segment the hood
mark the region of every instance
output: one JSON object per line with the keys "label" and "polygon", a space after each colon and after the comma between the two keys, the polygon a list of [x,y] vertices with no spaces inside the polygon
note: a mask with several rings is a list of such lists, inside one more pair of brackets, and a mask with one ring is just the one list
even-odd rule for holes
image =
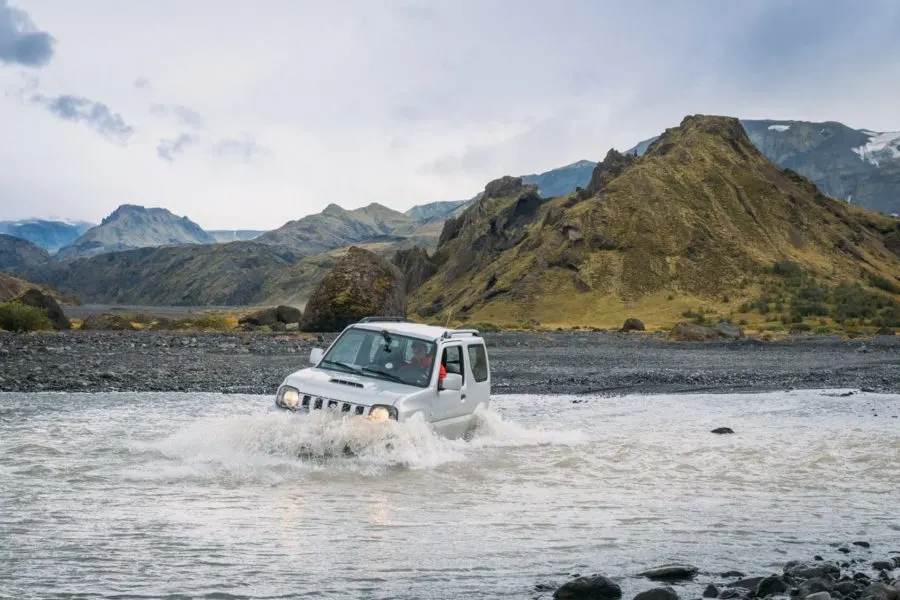
{"label": "hood", "polygon": [[381,404],[393,405],[401,397],[420,391],[421,388],[375,378],[312,367],[290,374],[283,383],[298,388],[301,394],[307,394],[350,403],[366,405]]}

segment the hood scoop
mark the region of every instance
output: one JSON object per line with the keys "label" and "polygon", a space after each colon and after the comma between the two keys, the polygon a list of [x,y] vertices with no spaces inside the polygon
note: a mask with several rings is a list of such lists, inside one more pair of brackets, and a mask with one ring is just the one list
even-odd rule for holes
{"label": "hood scoop", "polygon": [[364,388],[364,385],[360,383],[351,381],[334,378],[332,378],[328,381],[331,383],[335,383],[358,388]]}

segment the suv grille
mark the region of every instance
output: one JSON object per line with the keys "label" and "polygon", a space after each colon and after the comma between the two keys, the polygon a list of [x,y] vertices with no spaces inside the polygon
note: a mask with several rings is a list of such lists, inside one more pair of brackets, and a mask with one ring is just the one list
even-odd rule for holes
{"label": "suv grille", "polygon": [[348,413],[354,415],[365,415],[367,407],[362,405],[309,395],[303,395],[299,409],[306,410],[322,410],[324,405],[330,410],[342,413]]}

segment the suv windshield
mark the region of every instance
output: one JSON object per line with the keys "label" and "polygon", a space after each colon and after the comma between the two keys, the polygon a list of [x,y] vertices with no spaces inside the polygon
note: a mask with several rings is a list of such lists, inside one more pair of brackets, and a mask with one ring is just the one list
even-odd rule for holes
{"label": "suv windshield", "polygon": [[380,331],[357,328],[351,328],[341,335],[319,364],[320,368],[349,373],[420,387],[427,387],[431,377],[436,349],[435,343],[411,337]]}

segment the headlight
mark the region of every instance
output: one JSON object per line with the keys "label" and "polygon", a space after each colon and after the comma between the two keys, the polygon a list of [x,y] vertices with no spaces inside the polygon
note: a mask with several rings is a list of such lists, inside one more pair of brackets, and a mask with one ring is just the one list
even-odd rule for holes
{"label": "headlight", "polygon": [[276,403],[282,406],[290,409],[294,409],[298,406],[300,398],[299,390],[290,386],[282,386],[279,390],[276,399]]}
{"label": "headlight", "polygon": [[370,411],[368,417],[372,420],[382,422],[392,419],[396,420],[398,417],[397,409],[393,406],[381,405],[375,405]]}

